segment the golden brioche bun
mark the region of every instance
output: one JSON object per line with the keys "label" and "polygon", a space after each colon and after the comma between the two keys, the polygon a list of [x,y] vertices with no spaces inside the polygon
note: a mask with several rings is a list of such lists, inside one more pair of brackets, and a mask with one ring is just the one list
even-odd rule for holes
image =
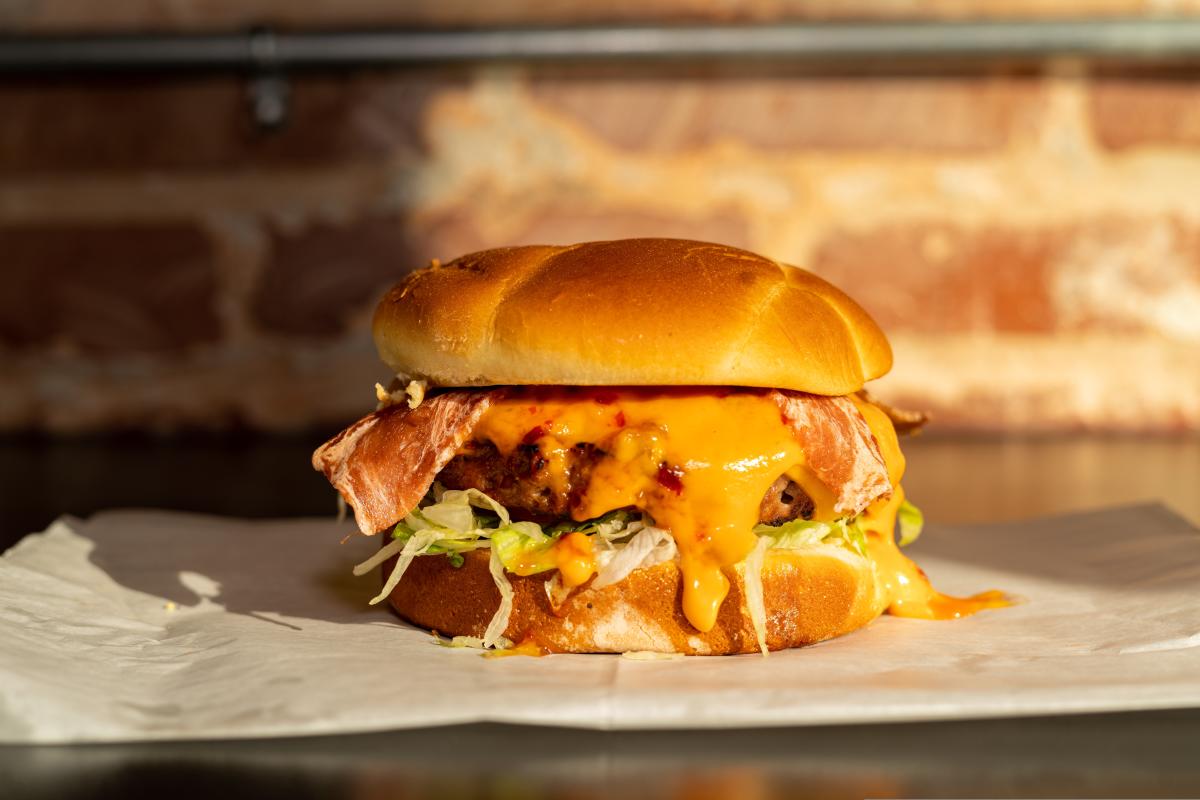
{"label": "golden brioche bun", "polygon": [[[674,560],[634,571],[620,582],[597,590],[585,584],[554,612],[545,585],[554,572],[525,577],[507,574],[514,590],[514,604],[505,636],[515,642],[530,637],[552,652],[601,653],[636,651],[714,655],[758,652],[757,640],[746,606],[742,565],[726,569],[731,588],[712,631],[700,633],[688,623],[681,608],[681,575]],[[806,551],[768,551],[762,572],[768,648],[776,650],[806,645],[843,635],[869,623],[882,613],[888,600],[878,581],[872,561],[833,545]],[[501,599],[489,570],[489,550],[465,552],[463,565],[455,569],[444,556],[416,557],[388,599],[392,606],[405,620],[447,636],[482,636]],[[383,576],[390,574],[394,559],[383,564]]]}
{"label": "golden brioche bun", "polygon": [[782,388],[826,395],[847,395],[890,370],[892,355],[887,340],[872,319],[843,292],[811,273],[733,247],[676,239],[631,239],[581,244],[569,247],[531,246],[487,250],[412,273],[385,296],[374,316],[374,337],[382,359],[398,374],[444,386],[520,384],[555,385],[732,385]]}

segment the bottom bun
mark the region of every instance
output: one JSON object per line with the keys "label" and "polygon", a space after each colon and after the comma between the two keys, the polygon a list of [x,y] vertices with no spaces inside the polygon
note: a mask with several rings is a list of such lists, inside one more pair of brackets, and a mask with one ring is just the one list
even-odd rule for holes
{"label": "bottom bun", "polygon": [[[531,639],[550,652],[605,653],[636,651],[714,655],[757,652],[759,648],[747,606],[741,565],[725,570],[731,587],[712,630],[700,633],[685,619],[681,604],[681,574],[674,560],[636,570],[618,583],[595,590],[587,583],[554,610],[545,586],[554,572],[525,577],[507,574],[514,590],[513,607],[505,637],[515,642]],[[806,551],[768,551],[762,572],[768,649],[777,650],[815,643],[854,631],[881,615],[886,605],[886,594],[880,589],[872,561],[839,547],[829,546]],[[500,596],[489,570],[489,550],[465,552],[463,566],[455,568],[445,556],[416,557],[388,599],[395,610],[407,621],[447,636],[482,636],[499,605]],[[394,559],[383,564],[383,575],[389,575]]]}

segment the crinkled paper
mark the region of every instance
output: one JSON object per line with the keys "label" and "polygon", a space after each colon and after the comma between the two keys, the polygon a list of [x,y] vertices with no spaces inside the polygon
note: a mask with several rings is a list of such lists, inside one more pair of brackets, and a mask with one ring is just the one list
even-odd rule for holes
{"label": "crinkled paper", "polygon": [[20,542],[0,559],[0,742],[62,742],[249,737],[335,733],[491,721],[615,729],[732,727],[934,719],[1200,706],[1200,531],[1160,506],[1142,506],[1025,522],[972,526],[931,526],[911,551],[942,591],[964,594],[997,587],[1021,598],[1019,605],[945,623],[884,617],[863,630],[818,646],[769,655],[645,660],[608,656],[483,659],[477,651],[448,648],[367,601],[377,589],[378,577],[353,578],[349,570],[379,545],[356,534],[342,544],[353,525],[325,520],[249,521],[160,512],[112,511],[84,521],[66,518]]}

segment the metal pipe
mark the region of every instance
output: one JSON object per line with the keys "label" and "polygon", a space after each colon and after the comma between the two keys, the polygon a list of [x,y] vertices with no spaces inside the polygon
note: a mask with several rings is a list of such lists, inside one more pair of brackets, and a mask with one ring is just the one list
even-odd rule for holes
{"label": "metal pipe", "polygon": [[509,29],[501,30],[392,30],[320,32],[277,32],[262,30],[227,34],[0,37],[0,72],[29,74],[134,71],[228,70],[390,67],[489,61],[571,61],[677,59],[753,59],[850,66],[863,61],[879,63],[947,59],[963,62],[1036,61],[1065,56],[1112,61],[1149,61],[1200,62],[1200,19],[962,22],[828,23],[739,26],[663,26]]}

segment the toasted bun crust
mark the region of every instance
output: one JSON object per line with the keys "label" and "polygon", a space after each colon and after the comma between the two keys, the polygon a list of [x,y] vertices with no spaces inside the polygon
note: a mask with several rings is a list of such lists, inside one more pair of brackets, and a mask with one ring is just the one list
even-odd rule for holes
{"label": "toasted bun crust", "polygon": [[[712,630],[701,634],[688,623],[681,608],[681,577],[677,565],[672,561],[634,571],[625,580],[598,590],[584,585],[554,612],[544,586],[552,573],[525,577],[509,575],[514,591],[514,605],[505,637],[517,642],[530,637],[552,652],[589,653],[637,651],[716,655],[757,652],[758,645],[747,609],[741,566],[725,570],[732,586]],[[777,650],[815,643],[854,631],[881,615],[887,602],[871,560],[832,546],[804,553],[769,551],[762,572],[769,649]],[[410,622],[446,635],[482,636],[499,603],[499,593],[489,572],[487,550],[466,552],[463,566],[455,569],[445,557],[416,557],[389,598],[394,609]],[[383,564],[383,574],[389,574],[393,560]]]}
{"label": "toasted bun crust", "polygon": [[887,340],[872,319],[844,293],[813,274],[733,247],[675,239],[631,239],[580,244],[569,247],[529,246],[484,251],[414,272],[387,294],[376,311],[372,330],[382,359],[398,374],[444,386],[520,384],[563,385],[731,385],[784,388],[826,395],[850,394],[891,369],[892,355]]}

